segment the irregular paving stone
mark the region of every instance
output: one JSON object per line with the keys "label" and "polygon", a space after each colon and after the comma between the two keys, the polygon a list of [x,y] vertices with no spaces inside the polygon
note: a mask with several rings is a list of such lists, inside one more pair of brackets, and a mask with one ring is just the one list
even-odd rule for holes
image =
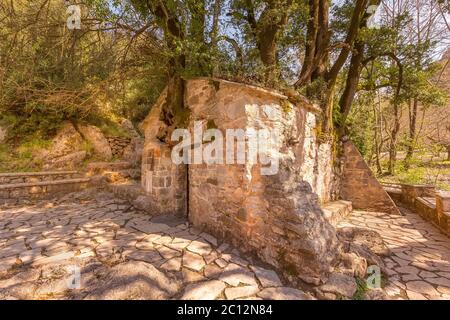
{"label": "irregular paving stone", "polygon": [[418,274],[420,270],[412,266],[403,266],[405,267],[401,267],[394,269],[398,272],[404,274]]}
{"label": "irregular paving stone", "polygon": [[156,248],[161,255],[162,255],[164,259],[171,259],[178,256],[181,256],[182,253],[176,250],[163,246]]}
{"label": "irregular paving stone", "polygon": [[31,299],[36,288],[37,284],[35,283],[38,279],[40,275],[40,270],[36,269],[29,269],[19,273],[8,279],[0,281],[0,299],[4,299],[6,297],[12,297],[23,300],[27,299]]}
{"label": "irregular paving stone", "polygon": [[126,262],[112,267],[109,272],[96,282],[87,284],[88,291],[91,293],[85,298],[89,300],[146,300],[165,300],[171,298],[180,289],[180,282],[174,278],[170,278],[150,264],[143,262]]}
{"label": "irregular paving stone", "polygon": [[202,256],[199,255],[191,252],[186,251],[183,255],[183,266],[191,269],[196,271],[200,271],[205,266],[205,262]]}
{"label": "irregular paving stone", "polygon": [[204,241],[194,240],[187,246],[187,250],[191,251],[191,252],[199,254],[203,256],[206,255],[210,254],[210,253],[212,250],[211,246],[206,242]]}
{"label": "irregular paving stone", "polygon": [[245,268],[241,266],[234,264],[230,263],[227,267],[223,269],[218,279],[232,286],[237,287],[242,283],[247,285],[258,286],[252,272]]}
{"label": "irregular paving stone", "polygon": [[450,279],[440,277],[438,278],[427,278],[426,281],[433,284],[438,285],[445,287],[450,287]]}
{"label": "irregular paving stone", "polygon": [[131,223],[130,226],[134,228],[147,234],[162,232],[169,229],[171,227],[165,224],[155,223],[139,223],[135,222],[137,223]]}
{"label": "irregular paving stone", "polygon": [[339,294],[346,297],[352,297],[357,290],[357,286],[354,278],[350,276],[338,273],[333,273],[325,284],[320,287],[320,291],[321,290],[325,292],[329,292]]}
{"label": "irregular paving stone", "polygon": [[214,279],[218,279],[222,272],[222,269],[216,265],[214,264],[209,264],[205,266],[204,270],[204,274],[207,278]]}
{"label": "irregular paving stone", "polygon": [[183,280],[185,283],[196,282],[206,280],[206,278],[202,275],[199,273],[186,268],[182,268],[182,272]]}
{"label": "irregular paving stone", "polygon": [[215,262],[220,268],[225,268],[228,264],[228,262],[222,259],[216,259]]}
{"label": "irregular paving stone", "polygon": [[179,241],[175,242],[175,238],[171,243],[165,245],[168,247],[174,249],[178,251],[181,251],[187,247],[190,243],[190,241],[182,241],[184,242]]}
{"label": "irregular paving stone", "polygon": [[211,280],[192,284],[189,284],[186,288],[182,297],[181,296],[181,300],[213,300],[219,297],[219,296],[226,287],[225,283],[217,280]]}
{"label": "irregular paving stone", "polygon": [[180,258],[172,258],[161,265],[161,268],[168,271],[179,271],[181,268],[181,263],[182,259]]}
{"label": "irregular paving stone", "polygon": [[255,294],[259,291],[259,288],[255,286],[241,286],[243,287],[226,288],[225,290],[225,294],[226,298],[232,300],[240,298],[249,297]]}
{"label": "irregular paving stone", "polygon": [[428,283],[424,281],[411,281],[406,283],[406,286],[409,291],[412,291],[433,296],[434,295],[439,295],[435,288],[431,285]]}
{"label": "irregular paving stone", "polygon": [[169,236],[161,236],[163,237],[159,237],[153,240],[153,243],[156,244],[163,245],[170,244],[172,242],[172,238]]}
{"label": "irregular paving stone", "polygon": [[409,299],[412,300],[427,300],[427,298],[421,294],[416,292],[407,290],[406,292]]}
{"label": "irregular paving stone", "polygon": [[278,287],[276,288],[267,288],[258,293],[257,296],[265,300],[314,300],[311,296],[297,289],[286,287]]}
{"label": "irregular paving stone", "polygon": [[248,261],[234,254],[232,254],[229,260],[231,262],[240,265],[244,267],[247,267],[249,265]]}
{"label": "irregular paving stone", "polygon": [[204,232],[200,234],[200,238],[201,237],[210,243],[211,245],[216,246],[217,246],[217,239],[211,235],[207,233],[204,233]]}
{"label": "irregular paving stone", "polygon": [[251,270],[253,271],[263,287],[279,287],[283,286],[277,274],[272,270],[268,270],[260,267],[254,266],[250,266]]}
{"label": "irregular paving stone", "polygon": [[437,277],[437,275],[435,273],[426,271],[421,271],[419,274],[420,277],[426,278],[430,278]]}
{"label": "irregular paving stone", "polygon": [[152,263],[163,260],[163,258],[156,250],[150,251],[141,251],[131,250],[127,250],[122,253],[123,257],[130,260],[144,261],[145,262]]}
{"label": "irregular paving stone", "polygon": [[70,290],[69,287],[69,282],[67,278],[63,277],[64,278],[54,279],[50,279],[45,282],[39,286],[36,290],[34,294],[40,299],[51,298],[61,298],[61,296],[64,296],[66,292]]}
{"label": "irregular paving stone", "polygon": [[204,258],[207,264],[209,264],[213,262],[218,257],[218,253],[214,250],[209,254],[204,256]]}
{"label": "irregular paving stone", "polygon": [[401,277],[402,281],[406,282],[405,283],[409,281],[419,280],[423,280],[417,275],[413,274],[408,274],[406,275],[402,275]]}
{"label": "irregular paving stone", "polygon": [[443,294],[450,295],[450,287],[446,287],[438,286],[437,288],[437,292],[438,291]]}
{"label": "irregular paving stone", "polygon": [[144,240],[137,242],[135,246],[136,246],[137,249],[142,250],[154,250],[154,247],[153,242],[149,241],[145,239]]}

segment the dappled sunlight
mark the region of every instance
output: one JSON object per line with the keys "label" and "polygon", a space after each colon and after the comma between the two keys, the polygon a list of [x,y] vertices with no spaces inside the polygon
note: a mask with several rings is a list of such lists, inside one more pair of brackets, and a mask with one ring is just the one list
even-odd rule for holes
{"label": "dappled sunlight", "polygon": [[[242,254],[228,243],[219,241],[209,234],[191,226],[183,217],[171,215],[152,216],[137,210],[124,200],[116,199],[108,193],[99,192],[93,197],[86,197],[87,192],[67,195],[64,199],[51,204],[47,202],[18,206],[5,206],[0,208],[0,298],[37,299],[233,299],[241,298],[256,299],[311,299],[313,297],[295,288],[285,287],[277,274],[269,268],[261,267],[259,261],[251,256]],[[76,288],[67,287],[74,267],[80,270],[80,286]]]}
{"label": "dappled sunlight", "polygon": [[385,290],[390,297],[396,299],[450,299],[450,239],[441,233],[429,222],[424,220],[418,215],[404,208],[400,208],[403,215],[399,215],[376,212],[359,211],[355,210],[348,219],[340,223],[338,227],[355,226],[365,228],[376,231],[380,234],[390,251],[390,255],[383,258],[386,265],[386,270],[389,280]]}

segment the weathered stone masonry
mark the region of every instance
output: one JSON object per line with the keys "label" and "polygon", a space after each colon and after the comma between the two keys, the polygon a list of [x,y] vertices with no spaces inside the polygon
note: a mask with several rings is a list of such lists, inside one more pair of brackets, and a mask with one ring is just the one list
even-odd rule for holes
{"label": "weathered stone masonry", "polygon": [[[187,81],[186,105],[191,109],[191,123],[202,120],[205,128],[212,124],[224,133],[227,128],[244,130],[248,128],[278,130],[281,147],[272,149],[270,153],[279,159],[279,172],[275,175],[261,175],[260,164],[237,164],[211,165],[203,164],[175,166],[170,160],[170,147],[160,142],[156,137],[163,124],[159,119],[159,111],[166,98],[162,95],[143,124],[146,137],[142,168],[142,184],[148,194],[152,196],[155,206],[161,212],[188,213],[189,219],[195,226],[202,227],[248,252],[252,252],[289,275],[299,275],[306,281],[319,283],[330,269],[339,250],[334,228],[325,219],[319,205],[332,197],[332,184],[333,180],[331,146],[325,144],[319,145],[316,134],[316,108],[306,102],[297,106],[292,105],[285,96],[259,88],[220,80],[197,79]],[[189,183],[185,171],[188,167]]]}
{"label": "weathered stone masonry", "polygon": [[344,154],[343,164],[344,166],[342,181],[341,182],[341,198],[352,202],[354,208],[370,211],[388,212],[396,214],[401,214],[393,201],[373,174],[360,153],[351,141],[348,141],[343,144]]}

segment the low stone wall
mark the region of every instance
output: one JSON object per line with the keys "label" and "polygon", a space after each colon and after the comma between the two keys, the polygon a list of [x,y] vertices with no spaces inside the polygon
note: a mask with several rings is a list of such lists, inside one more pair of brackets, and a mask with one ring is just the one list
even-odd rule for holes
{"label": "low stone wall", "polygon": [[40,182],[49,181],[53,181],[67,179],[72,179],[80,177],[79,171],[55,171],[53,172],[38,172],[16,173],[0,173],[0,185],[7,184],[33,183]]}
{"label": "low stone wall", "polygon": [[341,187],[341,198],[352,202],[354,208],[370,211],[386,212],[394,214],[400,214],[400,213],[394,202],[375,177],[362,156],[355,146],[351,141],[346,141],[343,146],[343,164],[344,166]]}
{"label": "low stone wall", "polygon": [[82,190],[88,187],[90,179],[86,178],[81,178],[77,179],[71,179],[50,181],[46,181],[30,183],[6,184],[0,185],[0,205],[7,204],[16,204],[21,202],[45,199],[49,199],[72,192]]}
{"label": "low stone wall", "polygon": [[420,185],[414,185],[402,184],[394,185],[390,184],[385,186],[386,191],[395,199],[398,204],[406,207],[417,213],[426,220],[431,222],[445,234],[450,237],[450,192],[446,191],[435,191],[434,186]]}
{"label": "low stone wall", "polygon": [[131,144],[132,140],[131,138],[127,137],[118,137],[108,136],[107,139],[112,152],[113,157],[121,157],[124,153],[125,149]]}

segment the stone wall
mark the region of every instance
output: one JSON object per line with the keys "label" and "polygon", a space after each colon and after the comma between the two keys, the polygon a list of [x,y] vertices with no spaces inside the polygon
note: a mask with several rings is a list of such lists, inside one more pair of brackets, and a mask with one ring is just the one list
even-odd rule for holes
{"label": "stone wall", "polygon": [[187,215],[187,165],[173,165],[171,158],[171,148],[157,139],[159,129],[165,125],[159,119],[160,110],[165,99],[165,93],[163,93],[153,107],[150,113],[141,125],[145,135],[145,141],[142,153],[142,159],[141,170],[142,174],[141,179],[142,186],[152,200],[156,212],[161,214],[168,213],[173,213],[183,215]]}
{"label": "stone wall", "polygon": [[125,150],[130,144],[132,140],[131,138],[127,137],[108,136],[106,138],[111,149],[113,157],[122,157],[123,154]]}
{"label": "stone wall", "polygon": [[354,208],[371,211],[387,212],[395,214],[401,214],[393,201],[375,177],[360,153],[351,141],[346,141],[343,146],[343,166],[344,166],[341,184],[341,198],[352,202]]}
{"label": "stone wall", "polygon": [[26,201],[30,201],[40,199],[49,199],[72,192],[82,190],[89,185],[90,179],[81,177],[78,172],[71,171],[61,172],[40,172],[18,173],[4,173],[0,174],[0,204],[14,204]]}
{"label": "stone wall", "polygon": [[424,219],[432,223],[445,234],[450,237],[450,192],[446,191],[436,191],[433,186],[423,185],[398,184],[396,185],[389,185],[385,187],[388,193],[395,195],[396,202],[401,206],[404,206],[419,214]]}
{"label": "stone wall", "polygon": [[0,185],[12,184],[31,183],[60,180],[67,179],[73,179],[81,177],[79,171],[56,171],[50,172],[35,172],[13,173],[0,173]]}
{"label": "stone wall", "polygon": [[[143,124],[146,138],[142,168],[142,184],[148,194],[152,195],[156,205],[166,212],[187,212],[190,221],[196,226],[206,229],[221,238],[232,242],[243,250],[253,253],[290,276],[299,274],[306,282],[319,283],[329,271],[339,250],[334,228],[326,221],[319,204],[332,198],[333,165],[331,147],[326,144],[319,146],[316,134],[317,108],[307,102],[294,105],[283,95],[255,87],[220,80],[196,79],[187,82],[186,104],[191,110],[191,127],[198,121],[204,130],[211,128],[219,129],[225,138],[225,129],[269,129],[277,133],[276,142],[265,152],[279,162],[279,171],[274,175],[264,175],[261,170],[265,165],[248,161],[242,164],[206,164],[174,165],[170,158],[170,147],[159,141],[156,137],[164,125],[159,120],[159,111],[165,99],[162,95]],[[200,146],[192,145],[193,151]],[[202,148],[212,144],[204,143]],[[183,207],[187,199],[188,207]]]}

